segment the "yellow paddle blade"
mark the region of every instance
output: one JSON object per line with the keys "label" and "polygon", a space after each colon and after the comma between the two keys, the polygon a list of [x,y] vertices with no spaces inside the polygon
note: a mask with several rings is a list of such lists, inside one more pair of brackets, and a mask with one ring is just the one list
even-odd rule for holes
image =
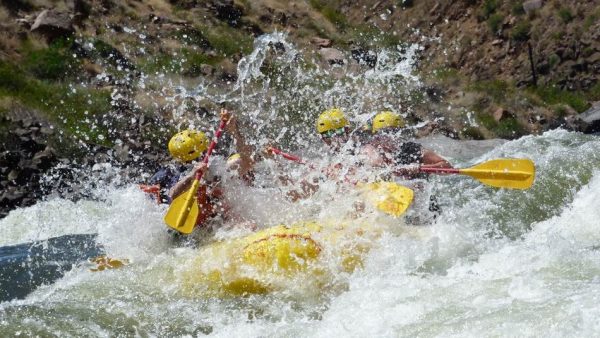
{"label": "yellow paddle blade", "polygon": [[96,267],[90,269],[90,271],[95,272],[103,271],[106,269],[116,269],[128,264],[129,260],[125,259],[119,260],[121,259],[116,259],[105,256],[107,255],[102,255],[89,260],[89,262],[96,265]]}
{"label": "yellow paddle blade", "polygon": [[197,196],[196,196],[199,184],[199,180],[195,180],[189,190],[181,194],[171,202],[169,209],[164,218],[164,222],[170,227],[179,232],[187,235],[193,231],[199,212],[199,208],[196,202]]}
{"label": "yellow paddle blade", "polygon": [[405,212],[412,202],[414,195],[413,190],[393,182],[373,182],[375,183],[370,183],[363,186],[367,193],[366,194],[367,199],[376,206],[376,208],[394,217],[399,217]]}
{"label": "yellow paddle blade", "polygon": [[504,188],[521,189],[527,189],[532,186],[535,176],[535,165],[530,159],[495,159],[477,165],[467,169],[460,169],[460,173],[470,176],[489,186]]}

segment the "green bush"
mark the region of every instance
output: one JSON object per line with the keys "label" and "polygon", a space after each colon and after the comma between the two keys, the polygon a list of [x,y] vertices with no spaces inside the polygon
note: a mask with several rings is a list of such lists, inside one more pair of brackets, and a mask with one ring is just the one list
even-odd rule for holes
{"label": "green bush", "polygon": [[23,105],[44,112],[55,124],[63,126],[68,133],[81,137],[88,141],[105,145],[109,144],[107,128],[99,123],[94,124],[90,122],[103,118],[111,108],[111,99],[109,91],[79,88],[75,91],[70,87],[66,85],[46,82],[33,79],[22,70],[14,65],[0,61],[0,99],[5,97],[15,99]]}
{"label": "green bush", "polygon": [[25,81],[24,76],[18,72],[15,67],[4,62],[0,59],[0,96],[5,95],[14,95],[14,94],[24,90],[27,86],[27,81]]}
{"label": "green bush", "polygon": [[522,125],[518,121],[517,119],[513,118],[507,118],[502,120],[498,123],[497,127],[492,130],[498,137],[503,138],[512,139],[520,137],[524,135],[525,131]]}
{"label": "green bush", "polygon": [[582,112],[586,110],[589,106],[587,102],[584,94],[580,92],[574,92],[570,91],[562,90],[557,87],[553,86],[537,86],[539,87],[529,88],[529,90],[540,97],[545,103],[549,105],[562,104],[566,104],[572,107],[578,112]]}
{"label": "green bush", "polygon": [[552,108],[557,117],[565,117],[568,113],[568,111],[567,106],[566,106],[562,104],[559,104],[552,106]]}
{"label": "green bush", "polygon": [[498,34],[499,30],[501,29],[504,18],[501,14],[494,14],[489,17],[487,22],[492,34],[494,35]]}
{"label": "green bush", "polygon": [[473,90],[485,93],[491,97],[496,102],[500,103],[505,101],[506,97],[510,95],[514,92],[514,88],[508,83],[504,81],[500,80],[492,80],[490,81],[482,81],[475,83],[470,86]]}
{"label": "green bush", "polygon": [[202,32],[214,50],[218,52],[225,57],[231,56],[239,53],[244,54],[248,54],[252,49],[254,39],[251,35],[243,33],[242,31],[226,26],[221,26],[219,27],[203,28]]}
{"label": "green bush", "polygon": [[176,58],[171,55],[163,53],[157,53],[157,54],[146,57],[140,59],[137,65],[142,72],[149,73],[170,73],[177,74],[181,72],[181,65]]}
{"label": "green bush", "polygon": [[207,48],[211,47],[211,46],[208,40],[200,30],[193,27],[185,27],[185,28],[178,30],[174,35],[177,39],[181,41],[187,45],[196,46],[202,48]]}
{"label": "green bush", "polygon": [[309,0],[310,5],[315,9],[319,11],[327,20],[334,24],[338,28],[343,30],[348,27],[348,22],[346,17],[337,9],[337,2],[331,3],[333,1],[319,0]]}
{"label": "green bush", "polygon": [[204,53],[193,51],[194,50],[183,49],[180,54],[182,55],[181,73],[185,75],[194,77],[200,75],[201,66],[205,64],[211,65],[213,66],[223,59],[219,57],[212,57]]}
{"label": "green bush", "polygon": [[484,17],[486,18],[490,17],[490,15],[494,13],[498,7],[498,5],[497,0],[485,0],[483,4],[483,8],[482,9]]}
{"label": "green bush", "polygon": [[566,32],[564,31],[556,31],[551,33],[551,37],[555,40],[560,40],[564,38],[566,34]]}
{"label": "green bush", "polygon": [[52,44],[48,48],[40,49],[33,49],[25,48],[25,56],[23,61],[23,65],[26,70],[36,78],[55,81],[69,77],[77,73],[80,62],[72,56],[70,49],[72,42],[67,40],[62,40]]}
{"label": "green bush", "polygon": [[587,96],[590,101],[600,101],[600,81],[599,81],[586,92]]}
{"label": "green bush", "polygon": [[487,113],[479,113],[476,115],[479,122],[479,123],[489,130],[492,130],[498,126],[498,124],[493,117],[493,116]]}
{"label": "green bush", "polygon": [[457,69],[448,67],[443,67],[445,68],[439,68],[434,70],[433,72],[434,76],[438,79],[443,80],[458,78],[460,74]]}
{"label": "green bush", "polygon": [[570,10],[571,9],[565,8],[564,7],[558,10],[558,14],[561,19],[564,23],[568,23],[572,21],[575,18]]}
{"label": "green bush", "polygon": [[592,14],[586,17],[584,23],[583,28],[586,30],[590,28],[596,21],[600,15],[600,14],[596,13],[592,13]]}
{"label": "green bush", "polygon": [[394,48],[400,46],[403,42],[399,36],[389,32],[385,32],[369,24],[359,24],[348,30],[347,39],[338,42],[339,44],[343,44],[350,40],[355,42],[357,45],[373,47]]}
{"label": "green bush", "polygon": [[548,59],[548,62],[551,69],[553,68],[560,63],[560,57],[556,54],[554,53],[550,55]]}
{"label": "green bush", "polygon": [[529,38],[529,32],[531,28],[531,24],[529,22],[523,21],[518,23],[513,27],[513,28],[511,32],[511,38],[515,41],[527,41]]}
{"label": "green bush", "polygon": [[517,16],[524,15],[525,13],[525,12],[522,1],[518,1],[514,3],[511,10],[512,14]]}
{"label": "green bush", "polygon": [[480,140],[486,139],[484,135],[480,129],[476,127],[469,126],[469,127],[464,128],[461,132],[461,137],[465,139]]}

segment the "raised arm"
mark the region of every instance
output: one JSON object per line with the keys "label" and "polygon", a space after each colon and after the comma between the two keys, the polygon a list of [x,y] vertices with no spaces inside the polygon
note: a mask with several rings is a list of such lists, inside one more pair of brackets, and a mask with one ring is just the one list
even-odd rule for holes
{"label": "raised arm", "polygon": [[172,201],[181,194],[189,189],[191,185],[195,178],[196,174],[201,170],[204,174],[208,168],[207,163],[202,162],[195,166],[193,172],[187,175],[181,179],[170,189],[168,194]]}
{"label": "raised arm", "polygon": [[227,132],[232,135],[237,153],[239,153],[240,157],[238,168],[237,168],[239,176],[249,182],[252,181],[253,176],[252,174],[255,162],[254,155],[255,151],[254,147],[248,144],[239,129],[236,118],[227,110],[223,109],[221,112],[221,118],[227,118],[228,122],[226,128]]}

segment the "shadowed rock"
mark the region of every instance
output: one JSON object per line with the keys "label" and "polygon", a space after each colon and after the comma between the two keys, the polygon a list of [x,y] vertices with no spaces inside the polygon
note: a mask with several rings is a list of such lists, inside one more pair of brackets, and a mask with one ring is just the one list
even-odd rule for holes
{"label": "shadowed rock", "polygon": [[41,34],[47,38],[50,42],[58,38],[71,36],[75,31],[73,25],[73,21],[70,14],[65,12],[61,12],[56,10],[44,10],[39,14],[31,28],[31,31]]}

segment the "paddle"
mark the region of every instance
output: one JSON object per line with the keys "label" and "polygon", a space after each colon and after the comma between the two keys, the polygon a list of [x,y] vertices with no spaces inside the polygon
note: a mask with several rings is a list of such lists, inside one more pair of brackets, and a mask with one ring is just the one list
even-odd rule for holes
{"label": "paddle", "polygon": [[380,210],[396,218],[402,215],[406,211],[413,201],[414,194],[413,190],[394,182],[380,182],[368,183],[364,185],[365,197]]}
{"label": "paddle", "polygon": [[492,187],[518,189],[527,189],[532,186],[535,176],[535,165],[530,159],[515,159],[507,158],[505,159],[496,159],[487,161],[469,168],[462,169],[454,168],[419,168],[419,172],[437,174],[457,174],[468,175],[481,182]]}
{"label": "paddle", "polygon": [[[373,183],[361,184],[361,188],[364,190],[366,198],[380,210],[394,217],[398,217],[405,212],[412,202],[414,194],[414,192],[410,189],[394,182],[375,182]],[[274,147],[270,146],[268,150],[289,160],[302,164],[307,164],[300,157],[284,152],[281,150]]]}
{"label": "paddle", "polygon": [[[181,194],[171,202],[169,209],[164,218],[165,223],[170,227],[181,233],[186,234],[191,233],[195,225],[199,212],[199,208],[196,202],[200,180],[202,176],[202,172],[198,172],[189,190]],[[222,118],[214,137],[204,157],[203,162],[207,165],[210,156],[227,122],[227,119]]]}
{"label": "paddle", "polygon": [[287,153],[286,153],[279,149],[271,146],[270,146],[266,149],[269,151],[273,153],[281,156],[286,159],[302,164],[306,164],[300,157]]}

